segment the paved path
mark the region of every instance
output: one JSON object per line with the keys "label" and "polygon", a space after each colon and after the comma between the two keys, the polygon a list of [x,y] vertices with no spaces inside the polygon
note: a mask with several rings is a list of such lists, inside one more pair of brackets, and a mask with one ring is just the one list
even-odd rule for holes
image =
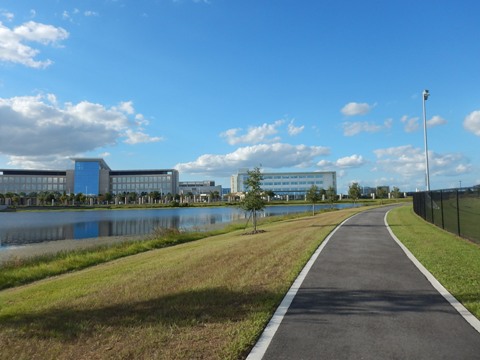
{"label": "paved path", "polygon": [[[480,335],[437,291],[406,255],[392,237],[384,223],[384,215],[391,207],[365,211],[351,218],[336,231],[315,261],[300,287],[279,327],[264,354],[262,348],[256,347],[248,359],[436,359],[480,359]],[[268,344],[268,340],[263,339],[258,343]]]}

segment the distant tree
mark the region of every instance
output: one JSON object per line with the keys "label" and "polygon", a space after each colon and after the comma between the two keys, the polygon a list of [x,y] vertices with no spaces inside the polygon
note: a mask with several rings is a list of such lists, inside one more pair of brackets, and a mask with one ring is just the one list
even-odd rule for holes
{"label": "distant tree", "polygon": [[321,197],[318,187],[316,185],[312,185],[306,194],[306,200],[311,203],[312,203],[312,214],[315,215],[315,203],[319,201],[320,201]]}
{"label": "distant tree", "polygon": [[105,195],[105,201],[107,201],[109,203],[113,201],[113,197],[114,198],[112,193],[108,192]]}
{"label": "distant tree", "polygon": [[67,192],[62,192],[64,193],[60,196],[60,200],[63,205],[67,205],[68,197],[66,193]]}
{"label": "distant tree", "polygon": [[331,205],[333,209],[333,204],[336,200],[337,197],[335,189],[331,186],[327,189],[326,193],[327,199],[331,204]]}
{"label": "distant tree", "polygon": [[376,188],[376,197],[381,200],[381,204],[383,204],[383,199],[387,196],[387,192],[385,188],[380,186]]}
{"label": "distant tree", "polygon": [[274,191],[270,190],[266,190],[264,193],[265,195],[271,199],[272,199],[276,196],[275,195]]}
{"label": "distant tree", "polygon": [[254,229],[252,233],[257,233],[257,212],[261,210],[265,207],[265,202],[263,199],[263,191],[260,185],[263,178],[259,167],[256,167],[252,170],[247,172],[248,176],[244,182],[245,187],[247,191],[244,198],[240,203],[240,207],[246,211],[250,212],[252,216]]}
{"label": "distant tree", "polygon": [[211,192],[211,197],[213,201],[218,201],[220,199],[220,195],[219,191],[215,191]]}
{"label": "distant tree", "polygon": [[399,188],[394,186],[392,192],[391,191],[391,196],[396,199],[400,198],[401,196],[401,194]]}
{"label": "distant tree", "polygon": [[349,187],[349,189],[348,194],[351,199],[353,199],[354,203],[360,198],[361,194],[361,189],[358,183],[357,182],[353,182]]}

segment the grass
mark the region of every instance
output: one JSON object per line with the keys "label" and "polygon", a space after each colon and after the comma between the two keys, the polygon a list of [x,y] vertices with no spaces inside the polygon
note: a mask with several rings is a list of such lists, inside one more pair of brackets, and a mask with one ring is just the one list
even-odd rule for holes
{"label": "grass", "polygon": [[447,232],[425,221],[416,215],[411,207],[401,207],[389,212],[388,221],[394,233],[401,241],[415,256],[437,279],[454,296],[473,314],[480,319],[480,246],[476,244]]}
{"label": "grass", "polygon": [[[263,233],[245,236],[243,229],[208,237],[195,241],[136,254],[29,284],[0,291],[0,359],[108,359],[112,358],[205,359],[239,359],[244,358],[295,278],[313,252],[333,228],[345,218],[363,209],[347,209],[293,219],[262,224]],[[480,318],[480,247],[437,228],[416,216],[408,205],[389,212],[388,221],[396,235],[415,255],[471,312]]]}
{"label": "grass", "polygon": [[[243,222],[236,222],[224,227],[208,231],[198,231],[185,232],[174,229],[156,228],[148,240],[126,240],[113,244],[78,250],[62,251],[56,253],[37,256],[30,258],[15,258],[0,265],[0,290],[26,284],[52,276],[79,270],[123,257],[132,255],[155,249],[171,246],[225,233],[244,228]],[[299,213],[260,219],[258,224],[267,224],[273,222],[300,217],[306,215]]]}
{"label": "grass", "polygon": [[172,359],[237,359],[245,356],[292,282],[316,248],[336,225],[350,215],[361,210],[357,208],[323,213],[319,215],[272,223],[263,224],[264,233],[246,236],[243,229],[209,237],[196,241],[125,257],[79,271],[45,279],[28,285],[7,289],[0,292],[0,358],[34,359],[147,358]]}

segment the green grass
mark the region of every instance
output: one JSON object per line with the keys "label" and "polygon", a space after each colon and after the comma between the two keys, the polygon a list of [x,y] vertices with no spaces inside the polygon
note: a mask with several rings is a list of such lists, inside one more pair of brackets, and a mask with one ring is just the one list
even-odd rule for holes
{"label": "green grass", "polygon": [[243,229],[171,247],[149,251],[30,284],[0,291],[0,359],[23,358],[61,359],[82,358],[237,359],[246,355],[298,273],[314,251],[333,228],[344,219],[361,209],[348,209],[261,225],[265,232],[254,235],[244,235]]}
{"label": "green grass", "polygon": [[456,298],[473,314],[480,319],[480,246],[476,244],[447,232],[425,221],[416,215],[411,207],[401,207],[391,211],[388,216],[388,222],[396,236],[435,277]]}
{"label": "green grass", "polygon": [[[244,222],[236,222],[215,230],[186,232],[173,229],[158,228],[148,239],[139,240],[123,241],[115,244],[99,246],[91,248],[71,251],[61,251],[57,253],[38,256],[31,258],[15,258],[0,265],[0,290],[30,283],[45,278],[83,269],[120,258],[152,250],[180,244],[234,231],[245,227]],[[265,225],[274,222],[301,217],[306,215],[301,213],[259,219],[259,225]]]}

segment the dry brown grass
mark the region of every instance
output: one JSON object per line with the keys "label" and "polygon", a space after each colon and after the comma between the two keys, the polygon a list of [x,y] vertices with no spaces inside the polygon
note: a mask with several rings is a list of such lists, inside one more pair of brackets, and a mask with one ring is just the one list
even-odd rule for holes
{"label": "dry brown grass", "polygon": [[334,226],[360,209],[348,209],[261,226],[266,232],[245,236],[239,231],[169,248],[156,250],[117,260],[81,271],[37,282],[26,286],[0,291],[0,359],[237,359],[245,356],[294,279],[313,252]]}

